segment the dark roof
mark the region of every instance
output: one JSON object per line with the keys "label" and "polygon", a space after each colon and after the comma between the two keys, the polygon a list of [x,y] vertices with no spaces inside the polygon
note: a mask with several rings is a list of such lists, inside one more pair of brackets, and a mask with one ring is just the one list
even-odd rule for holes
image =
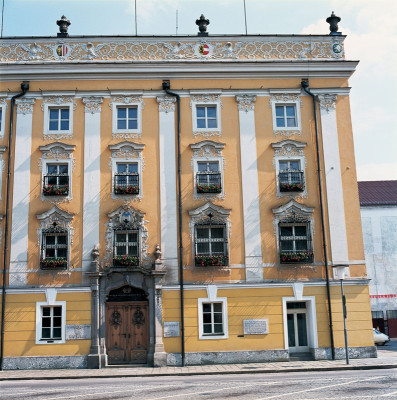
{"label": "dark roof", "polygon": [[367,206],[390,205],[397,205],[397,180],[391,180],[387,181],[364,181],[358,182],[359,195],[360,201],[360,206]]}

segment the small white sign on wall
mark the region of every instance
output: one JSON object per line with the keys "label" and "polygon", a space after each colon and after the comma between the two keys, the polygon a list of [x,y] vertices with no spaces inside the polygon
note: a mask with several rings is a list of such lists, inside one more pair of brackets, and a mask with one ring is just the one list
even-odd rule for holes
{"label": "small white sign on wall", "polygon": [[268,320],[266,319],[258,319],[254,320],[243,320],[244,328],[244,335],[257,335],[268,334]]}
{"label": "small white sign on wall", "polygon": [[180,333],[179,322],[164,322],[163,335],[165,337],[179,337],[180,335]]}

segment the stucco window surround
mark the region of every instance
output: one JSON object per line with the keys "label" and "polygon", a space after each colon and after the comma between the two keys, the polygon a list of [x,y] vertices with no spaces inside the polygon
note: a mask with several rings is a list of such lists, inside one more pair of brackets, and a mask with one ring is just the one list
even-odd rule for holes
{"label": "stucco window surround", "polygon": [[[276,194],[277,198],[285,197],[290,198],[307,198],[308,194],[307,192],[306,173],[307,161],[303,150],[306,146],[306,142],[301,142],[289,139],[287,139],[276,143],[272,143],[272,147],[275,151],[273,159],[273,166],[275,170],[276,178]],[[301,173],[302,171],[303,191],[282,192],[280,189],[280,161],[299,161],[300,171]]]}
{"label": "stucco window surround", "polygon": [[[40,225],[37,231],[37,237],[40,255],[39,262],[47,259],[45,252],[45,236],[50,236],[53,234],[66,233],[66,258],[67,264],[65,269],[67,270],[72,267],[71,260],[71,248],[73,241],[74,230],[72,226],[74,215],[60,209],[56,205],[52,209],[42,214],[36,216],[39,221]],[[47,268],[42,270],[51,272],[51,268]],[[59,272],[61,269],[54,268],[54,272]]]}
{"label": "stucco window surround", "polygon": [[[229,248],[229,243],[231,232],[231,223],[229,218],[231,210],[215,205],[208,201],[206,204],[193,210],[189,211],[190,220],[189,225],[192,243],[193,266],[195,263],[196,256],[201,255],[196,252],[196,245],[197,227],[202,227],[221,226],[224,230],[223,234],[224,254],[228,261],[227,265],[230,265]],[[205,266],[205,268],[213,268],[210,266]],[[219,266],[215,266],[215,268],[223,268]]]}
{"label": "stucco window surround", "polygon": [[[112,111],[112,135],[113,139],[140,139],[142,134],[142,111],[144,107],[144,102],[142,96],[137,94],[138,95],[121,95],[113,96],[110,101],[109,106]],[[132,109],[136,110],[136,127],[132,128],[128,128],[128,116],[129,110],[126,111],[127,114],[125,118],[119,117],[119,109]],[[118,120],[122,119],[126,121],[125,129],[118,126]]]}
{"label": "stucco window surround", "polygon": [[[76,146],[67,144],[60,142],[56,142],[43,146],[38,147],[42,153],[42,156],[39,160],[39,168],[41,171],[41,183],[40,187],[41,199],[43,201],[47,201],[55,205],[64,202],[69,202],[72,198],[72,175],[75,165],[75,161],[73,154]],[[68,195],[56,195],[52,196],[43,194],[43,187],[45,183],[45,176],[47,176],[48,166],[49,164],[56,165],[68,165]]]}
{"label": "stucco window surround", "polygon": [[0,139],[3,139],[4,137],[6,121],[6,111],[8,107],[8,105],[5,98],[1,97],[0,98]]}
{"label": "stucco window surround", "polygon": [[[280,135],[288,137],[294,135],[302,135],[301,120],[301,111],[302,103],[300,98],[299,93],[284,93],[270,91],[270,106],[272,111],[273,131],[275,135]],[[294,126],[278,126],[277,121],[277,113],[276,106],[292,106],[295,111],[295,122]]]}
{"label": "stucco window surround", "polygon": [[[105,268],[114,268],[115,249],[115,232],[138,232],[138,242],[137,246],[139,250],[138,258],[139,260],[139,265],[131,267],[134,269],[138,269],[144,272],[149,272],[152,268],[153,261],[148,253],[148,246],[147,242],[148,238],[148,233],[146,225],[149,222],[144,220],[144,213],[128,205],[125,205],[120,207],[111,213],[108,213],[109,221],[105,223],[106,229],[105,237],[106,251],[101,265]],[[126,271],[126,267],[119,267],[125,269]]]}
{"label": "stucco window surround", "polygon": [[[227,297],[217,297],[217,285],[207,285],[207,298],[198,298],[198,324],[199,340],[211,340],[228,339],[228,326],[227,303]],[[213,304],[220,304],[219,311],[221,310],[222,326],[222,333],[205,333],[204,330],[209,330],[204,328],[204,325],[209,324],[208,317],[206,319],[203,312],[203,304],[207,305],[211,305],[212,312],[213,310]],[[213,316],[213,311],[211,314],[211,323],[214,323]],[[220,314],[218,311],[218,315]]]}
{"label": "stucco window surround", "polygon": [[[193,155],[191,161],[191,165],[193,170],[194,198],[196,200],[200,200],[205,199],[209,200],[214,199],[224,199],[225,195],[224,186],[224,168],[225,164],[222,152],[226,144],[216,142],[209,140],[204,140],[200,142],[189,145],[193,151]],[[199,172],[199,163],[211,162],[218,163],[218,172],[214,178],[220,178],[221,192],[219,193],[198,193],[197,188],[197,175]]]}
{"label": "stucco window surround", "polygon": [[[52,95],[50,96],[45,96],[42,102],[41,107],[44,113],[44,123],[43,132],[44,140],[49,140],[54,139],[58,140],[63,139],[72,139],[73,135],[73,112],[77,106],[76,102],[72,96],[68,95]],[[68,128],[63,130],[59,124],[58,129],[50,129],[50,117],[51,109],[56,110],[68,110]]]}
{"label": "stucco window surround", "polygon": [[[143,186],[142,179],[145,162],[142,153],[145,146],[144,144],[140,144],[128,141],[124,141],[115,145],[108,145],[111,152],[109,164],[112,172],[111,187],[111,198],[115,200],[124,200],[125,202],[134,201],[140,201],[143,197]],[[139,183],[139,194],[115,194],[115,176],[118,170],[117,163],[136,163],[137,167]]]}
{"label": "stucco window surround", "polygon": [[[190,91],[191,98],[190,101],[190,106],[192,110],[192,116],[193,136],[201,136],[205,138],[216,136],[221,136],[221,112],[222,104],[220,91],[212,92],[207,91],[204,93],[202,92]],[[215,107],[215,117],[210,117],[211,121],[216,121],[216,126],[212,127],[208,127],[208,107]],[[200,127],[198,121],[199,118],[203,121],[207,121],[205,124],[206,127]],[[198,106],[199,108],[199,115],[204,109],[204,115],[198,117]],[[214,122],[210,123],[214,125]]]}
{"label": "stucco window surround", "polygon": [[[286,204],[277,208],[272,209],[274,216],[273,224],[277,250],[277,263],[284,265],[280,260],[281,252],[281,226],[305,225],[307,228],[306,236],[310,239],[312,248],[307,250],[309,250],[314,254],[313,238],[314,236],[314,221],[313,214],[314,208],[308,207],[301,204],[292,199]],[[314,256],[312,256],[313,261],[294,263],[287,263],[290,265],[313,265],[314,260]]]}

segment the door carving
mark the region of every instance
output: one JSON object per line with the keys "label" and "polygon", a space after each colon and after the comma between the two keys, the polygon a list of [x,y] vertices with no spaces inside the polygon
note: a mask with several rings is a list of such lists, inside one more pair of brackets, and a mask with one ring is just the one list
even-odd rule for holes
{"label": "door carving", "polygon": [[143,364],[147,363],[147,355],[149,342],[148,337],[148,302],[111,302],[106,304],[106,342],[109,364]]}

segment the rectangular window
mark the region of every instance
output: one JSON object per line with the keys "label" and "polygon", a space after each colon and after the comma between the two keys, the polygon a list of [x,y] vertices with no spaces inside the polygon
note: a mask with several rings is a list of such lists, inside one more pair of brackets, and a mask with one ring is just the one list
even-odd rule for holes
{"label": "rectangular window", "polygon": [[198,170],[196,174],[196,187],[197,193],[221,193],[222,189],[221,180],[221,174],[219,171],[219,161],[209,161],[207,162],[198,162],[197,165]]}
{"label": "rectangular window", "polygon": [[47,232],[43,234],[42,243],[42,250],[41,269],[67,269],[68,249],[68,233],[65,231],[61,231],[59,232]]}
{"label": "rectangular window", "polygon": [[139,182],[138,163],[117,163],[117,172],[114,177],[114,194],[126,194],[132,195],[139,194]]}
{"label": "rectangular window", "polygon": [[223,307],[221,301],[216,303],[202,303],[202,328],[204,336],[211,335],[224,335]]}
{"label": "rectangular window", "polygon": [[195,227],[195,262],[197,266],[221,266],[228,265],[227,248],[226,244],[225,225],[199,225]]}
{"label": "rectangular window", "polygon": [[42,306],[41,309],[41,340],[62,340],[62,306]]}
{"label": "rectangular window", "polygon": [[311,238],[310,233],[310,225],[307,223],[279,223],[279,230],[280,260],[281,263],[309,263],[313,262],[313,255]]}
{"label": "rectangular window", "polygon": [[139,230],[115,230],[114,237],[114,266],[135,266],[139,265]]}
{"label": "rectangular window", "polygon": [[60,196],[69,194],[69,179],[68,164],[52,164],[48,163],[46,169],[47,169],[46,173],[48,173],[44,176],[43,189],[43,194],[47,196]]}
{"label": "rectangular window", "polygon": [[286,128],[298,127],[297,120],[296,111],[296,107],[293,103],[292,105],[277,105],[275,106],[276,116],[276,126],[282,128],[288,127]]}
{"label": "rectangular window", "polygon": [[217,106],[213,105],[211,106],[207,106],[197,105],[196,107],[197,129],[214,129],[218,128],[217,117]]}
{"label": "rectangular window", "polygon": [[138,128],[138,110],[136,106],[134,107],[117,107],[117,130],[137,130]]}
{"label": "rectangular window", "polygon": [[69,131],[70,115],[70,111],[69,107],[67,108],[49,108],[49,130],[50,132],[59,131]]}
{"label": "rectangular window", "polygon": [[284,160],[279,162],[279,186],[280,192],[298,192],[304,190],[304,181],[303,172],[301,169],[299,160]]}

